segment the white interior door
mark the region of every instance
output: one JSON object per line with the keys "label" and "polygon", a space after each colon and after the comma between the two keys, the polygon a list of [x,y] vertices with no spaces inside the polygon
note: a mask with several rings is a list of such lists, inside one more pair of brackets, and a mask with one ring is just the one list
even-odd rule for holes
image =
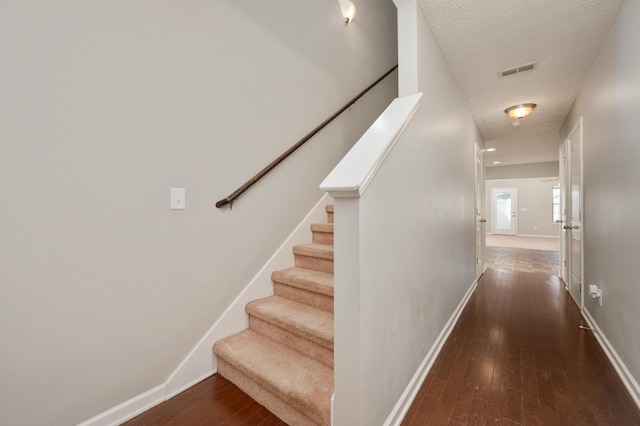
{"label": "white interior door", "polygon": [[484,176],[483,155],[482,151],[476,143],[475,158],[475,198],[476,252],[476,279],[480,278],[484,270],[485,261],[484,257],[485,239],[485,227],[486,219],[484,216],[484,210],[483,206],[484,198],[484,190],[485,186],[484,181]]}
{"label": "white interior door", "polygon": [[569,289],[575,300],[582,306],[584,302],[583,278],[583,234],[582,213],[583,209],[582,182],[582,117],[570,134],[566,142],[567,154],[567,183],[566,206],[567,210],[566,219],[563,228],[565,234],[567,265],[567,276]]}
{"label": "white interior door", "polygon": [[560,220],[555,222],[559,223],[560,233],[560,276],[564,282],[568,291],[569,288],[569,279],[567,253],[567,244],[566,237],[568,233],[565,232],[563,227],[567,220],[567,189],[568,185],[567,180],[567,165],[568,160],[567,155],[567,143],[565,140],[560,147],[559,156],[559,170],[560,192]]}
{"label": "white interior door", "polygon": [[517,209],[517,188],[492,188],[492,234],[509,235],[516,235]]}

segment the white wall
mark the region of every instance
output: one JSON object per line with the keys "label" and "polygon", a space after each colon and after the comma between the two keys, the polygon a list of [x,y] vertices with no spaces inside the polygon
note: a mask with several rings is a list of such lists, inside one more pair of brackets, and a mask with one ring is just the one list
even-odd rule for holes
{"label": "white wall", "polygon": [[559,237],[559,225],[552,221],[552,187],[559,182],[550,178],[534,178],[530,179],[513,179],[491,180],[485,181],[486,230],[489,234],[492,229],[492,188],[517,188],[517,208],[516,231],[517,235],[550,236]]}
{"label": "white wall", "polygon": [[[534,163],[514,165],[496,166],[485,167],[485,180],[505,179],[528,178],[545,177],[559,176],[559,161],[554,162]],[[485,153],[485,162],[488,161],[487,155],[491,154]]]}
{"label": "white wall", "polygon": [[[483,142],[472,117],[415,1],[407,1],[398,7],[400,67],[417,66],[418,81],[411,71],[401,75],[413,81],[400,81],[400,92],[416,90],[424,93],[421,108],[373,178],[362,198],[336,198],[336,330],[336,375],[335,424],[379,425],[390,419],[429,352],[437,343],[438,337],[474,281],[475,272],[474,181],[475,141]],[[352,305],[348,315],[343,315],[342,297],[350,297],[359,302]],[[346,220],[357,220],[358,227],[345,226]],[[341,281],[346,262],[349,266],[345,280]],[[355,321],[346,322],[342,319],[355,316]],[[343,339],[349,332],[353,340]]]}
{"label": "white wall", "polygon": [[[603,307],[598,306],[597,301],[585,297],[586,308],[636,380],[640,380],[640,291],[637,263],[640,241],[640,123],[637,116],[640,109],[640,80],[637,73],[640,68],[640,1],[626,1],[622,7],[617,20],[562,128],[561,135],[564,140],[580,117],[584,116],[584,222],[584,279],[586,283],[600,285],[603,291]],[[640,387],[635,396],[640,403]]]}
{"label": "white wall", "polygon": [[[127,1],[0,1],[0,197],[3,201],[0,217],[0,425],[73,425],[162,383],[322,194],[316,186],[396,94],[396,81],[389,79],[235,204],[232,211],[215,209],[214,205],[376,78],[396,63],[396,25],[394,4],[384,0],[359,1],[357,19],[346,28],[336,1],[253,0]],[[169,211],[169,187],[186,187],[187,211]]]}

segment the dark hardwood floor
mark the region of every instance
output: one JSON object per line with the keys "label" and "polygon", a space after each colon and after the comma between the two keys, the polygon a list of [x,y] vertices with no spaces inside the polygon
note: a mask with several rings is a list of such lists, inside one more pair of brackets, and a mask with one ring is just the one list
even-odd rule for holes
{"label": "dark hardwood floor", "polygon": [[545,274],[488,268],[404,419],[403,425],[616,425],[624,426],[640,425],[640,413],[591,331],[580,329],[578,325],[585,325],[578,308],[557,277]]}
{"label": "dark hardwood floor", "polygon": [[252,399],[233,384],[218,374],[216,374],[182,393],[125,423],[126,426],[166,425],[177,426],[221,425],[238,426],[287,426],[284,422]]}
{"label": "dark hardwood floor", "polygon": [[[402,425],[538,425],[542,426],[601,425],[640,426],[640,413],[591,332],[579,328],[584,323],[579,310],[557,278],[548,274],[495,269],[488,269],[433,366],[404,420]],[[221,376],[215,375],[183,393],[126,423],[127,426],[157,425],[283,425],[281,421]]]}

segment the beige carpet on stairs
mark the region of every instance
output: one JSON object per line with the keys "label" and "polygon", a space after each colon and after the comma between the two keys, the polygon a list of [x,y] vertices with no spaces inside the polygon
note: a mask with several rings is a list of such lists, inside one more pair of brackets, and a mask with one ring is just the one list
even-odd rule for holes
{"label": "beige carpet on stairs", "polygon": [[276,415],[290,425],[330,425],[330,401],[333,389],[333,206],[327,206],[327,223],[311,225],[310,244],[294,246],[292,268],[273,272],[274,295],[249,302],[245,308],[249,318],[249,329],[215,342],[213,350],[218,358],[218,372]]}

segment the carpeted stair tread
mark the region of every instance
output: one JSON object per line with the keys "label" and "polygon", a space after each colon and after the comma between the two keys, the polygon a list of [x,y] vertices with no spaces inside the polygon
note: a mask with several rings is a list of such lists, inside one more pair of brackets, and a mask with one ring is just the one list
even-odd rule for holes
{"label": "carpeted stair tread", "polygon": [[314,233],[315,232],[334,233],[334,224],[332,223],[317,223],[311,225],[311,229]]}
{"label": "carpeted stair tread", "polygon": [[327,213],[333,213],[334,211],[334,206],[331,204],[327,205],[326,205],[325,209]]}
{"label": "carpeted stair tread", "polygon": [[334,256],[334,247],[330,245],[320,244],[301,244],[293,247],[293,251],[295,255],[298,255],[333,260]]}
{"label": "carpeted stair tread", "polygon": [[254,316],[276,326],[326,348],[333,350],[333,331],[334,323],[333,314],[304,304],[299,303],[277,296],[269,296],[269,297],[252,301],[246,305],[246,312],[250,315]]}
{"label": "carpeted stair tread", "polygon": [[228,363],[286,403],[300,411],[319,424],[324,425],[330,424],[330,401],[333,390],[333,369],[300,353],[251,330],[245,330],[214,343],[214,352]]}
{"label": "carpeted stair tread", "polygon": [[334,230],[333,223],[318,223],[311,225],[312,237],[312,242],[319,244],[334,245]]}
{"label": "carpeted stair tread", "polygon": [[334,297],[334,278],[333,274],[303,268],[293,267],[286,269],[272,272],[272,281],[303,289],[328,296]]}

